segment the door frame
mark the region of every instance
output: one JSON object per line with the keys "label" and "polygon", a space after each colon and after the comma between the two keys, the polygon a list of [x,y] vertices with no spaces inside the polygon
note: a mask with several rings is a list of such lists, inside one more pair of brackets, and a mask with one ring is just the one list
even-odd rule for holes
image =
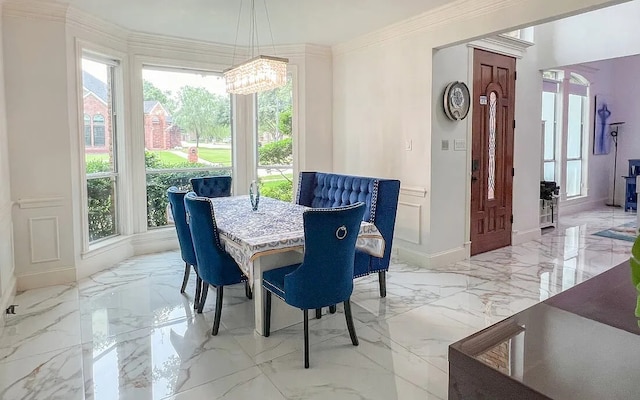
{"label": "door frame", "polygon": [[[518,60],[523,57],[525,49],[533,44],[518,39],[518,46],[513,46],[512,41],[502,36],[498,36],[502,40],[497,40],[494,38],[481,39],[467,43],[468,51],[468,69],[467,82],[474,82],[474,50],[479,49],[515,58],[516,60],[516,72],[518,69]],[[465,239],[464,246],[467,258],[470,258],[471,248],[471,178],[473,126],[473,122],[471,118],[475,101],[473,90],[471,90],[471,108],[468,115],[466,142],[467,144],[466,159],[465,198]],[[517,107],[518,101],[518,82],[516,79],[516,95],[514,101],[514,119],[518,119]],[[516,239],[516,232],[513,228],[512,223],[511,242],[512,246],[519,243]],[[516,162],[515,129],[514,130],[514,142],[513,161],[514,169]],[[514,193],[512,193],[512,212],[515,221],[517,217],[513,204]],[[517,176],[513,176],[514,182]]]}

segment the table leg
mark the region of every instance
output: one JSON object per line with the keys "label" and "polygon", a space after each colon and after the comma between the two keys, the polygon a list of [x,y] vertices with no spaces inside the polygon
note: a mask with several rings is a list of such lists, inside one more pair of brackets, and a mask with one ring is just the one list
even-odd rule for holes
{"label": "table leg", "polygon": [[[253,292],[255,328],[257,333],[264,336],[264,325],[263,314],[265,298],[262,288],[262,273],[271,269],[293,264],[298,263],[302,261],[302,253],[297,251],[291,251],[289,252],[272,254],[259,257],[253,261]],[[302,318],[298,309],[288,305],[276,296],[271,296],[271,316],[270,333],[301,322]]]}

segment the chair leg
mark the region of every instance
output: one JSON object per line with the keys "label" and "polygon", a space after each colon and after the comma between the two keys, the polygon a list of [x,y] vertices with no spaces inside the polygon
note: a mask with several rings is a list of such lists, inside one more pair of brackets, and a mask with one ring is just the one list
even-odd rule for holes
{"label": "chair leg", "polygon": [[180,291],[181,294],[184,294],[185,290],[186,287],[189,279],[191,266],[187,263],[185,263],[185,269],[184,273],[183,282]]}
{"label": "chair leg", "polygon": [[303,310],[304,320],[304,366],[305,368],[309,368],[309,325],[308,310],[304,309],[306,310]]}
{"label": "chair leg", "polygon": [[350,304],[350,299],[347,299],[344,303],[345,316],[347,325],[352,343],[354,346],[358,346],[359,344],[355,329],[353,322]]}
{"label": "chair leg", "polygon": [[194,303],[194,309],[198,309],[201,299],[200,300],[201,294],[202,284],[202,280],[198,275],[196,285]]}
{"label": "chair leg", "polygon": [[200,315],[203,311],[203,309],[207,298],[209,286],[208,282],[202,281],[201,288],[200,301],[199,299],[198,309],[197,311]]}
{"label": "chair leg", "polygon": [[332,314],[336,313],[337,309],[337,306],[336,305],[333,305],[329,306],[329,312]]}
{"label": "chair leg", "polygon": [[263,312],[264,334],[265,338],[270,336],[270,331],[271,309],[271,292],[263,288],[264,306]]}
{"label": "chair leg", "polygon": [[216,336],[218,333],[220,323],[222,307],[223,299],[223,286],[221,285],[216,287],[217,294],[215,314],[213,327],[212,330],[212,336]]}
{"label": "chair leg", "polygon": [[246,280],[245,285],[245,294],[247,298],[248,299],[252,299],[252,291],[248,280],[247,282]]}
{"label": "chair leg", "polygon": [[322,308],[318,308],[316,309],[315,310],[315,315],[316,319],[321,319],[322,315]]}
{"label": "chair leg", "polygon": [[382,297],[382,298],[386,297],[386,271],[379,271],[379,277],[380,297]]}

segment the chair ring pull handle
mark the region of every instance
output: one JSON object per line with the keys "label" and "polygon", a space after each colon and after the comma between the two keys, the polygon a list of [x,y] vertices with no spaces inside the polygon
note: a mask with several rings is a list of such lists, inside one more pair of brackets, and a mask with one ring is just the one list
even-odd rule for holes
{"label": "chair ring pull handle", "polygon": [[347,228],[343,225],[337,229],[335,234],[336,236],[339,240],[343,240],[347,235]]}

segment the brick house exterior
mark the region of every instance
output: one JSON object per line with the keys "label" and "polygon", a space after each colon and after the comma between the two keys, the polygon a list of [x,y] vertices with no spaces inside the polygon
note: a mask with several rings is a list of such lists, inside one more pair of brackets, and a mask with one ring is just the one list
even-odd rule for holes
{"label": "brick house exterior", "polygon": [[181,146],[181,135],[180,130],[177,126],[173,125],[171,117],[162,104],[157,101],[144,101],[144,120],[145,142],[145,147],[150,150],[163,150],[170,149]]}
{"label": "brick house exterior", "polygon": [[[83,122],[85,153],[108,153],[111,146],[112,129],[109,95],[106,83],[98,79],[86,71],[83,71]],[[181,146],[181,135],[179,127],[172,124],[171,116],[158,101],[144,101],[144,117],[145,147],[150,150],[166,150]]]}
{"label": "brick house exterior", "polygon": [[111,113],[109,107],[109,94],[106,84],[87,72],[83,70],[83,130],[84,136],[85,152],[90,153],[103,153],[109,151],[111,144]]}

